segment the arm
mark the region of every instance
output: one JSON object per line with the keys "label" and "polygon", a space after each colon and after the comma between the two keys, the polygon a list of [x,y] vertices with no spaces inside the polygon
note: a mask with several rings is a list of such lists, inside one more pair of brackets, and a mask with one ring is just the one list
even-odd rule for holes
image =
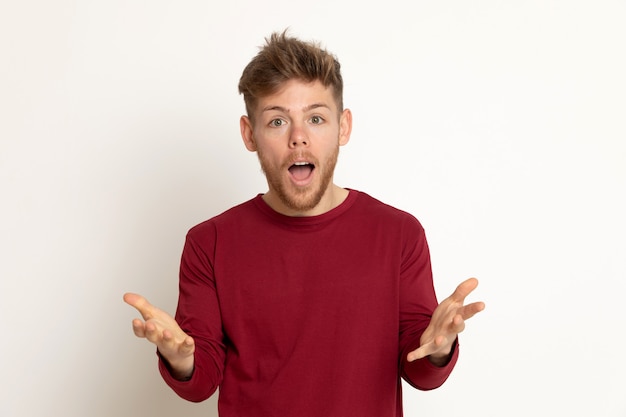
{"label": "arm", "polygon": [[455,365],[459,355],[457,334],[461,331],[465,320],[484,308],[484,303],[475,303],[462,311],[464,298],[476,287],[471,280],[438,306],[433,284],[429,252],[423,228],[416,220],[413,224],[407,224],[402,228],[405,232],[401,274],[400,303],[400,365],[403,378],[410,384],[418,389],[427,390],[436,388],[445,382]]}
{"label": "arm", "polygon": [[[191,232],[187,237],[181,260],[178,304],[175,319],[159,314],[158,327],[154,319],[143,317],[147,321],[142,327],[140,319],[133,322],[133,327],[137,326],[136,334],[141,337],[141,329],[155,327],[154,340],[167,342],[171,333],[175,351],[183,355],[172,355],[171,350],[164,349],[156,342],[159,359],[159,370],[165,382],[182,398],[195,402],[203,401],[212,395],[222,381],[226,351],[222,329],[221,316],[210,255],[214,244],[214,228],[208,227],[193,236]],[[125,299],[135,304],[138,296],[126,294]],[[168,323],[166,327],[160,323]]]}
{"label": "arm", "polygon": [[213,269],[215,246],[215,229],[212,223],[207,223],[200,229],[194,228],[188,233],[181,258],[178,303],[175,317],[181,328],[195,340],[194,369],[190,379],[186,381],[179,381],[169,370],[166,362],[161,359],[159,368],[164,381],[181,397],[190,401],[197,402],[207,399],[216,391],[223,378],[226,350],[222,325],[222,319]]}

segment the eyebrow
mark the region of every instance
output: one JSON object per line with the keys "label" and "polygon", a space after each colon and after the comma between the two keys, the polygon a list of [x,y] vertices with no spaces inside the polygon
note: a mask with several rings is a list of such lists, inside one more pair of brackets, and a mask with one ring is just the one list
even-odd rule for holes
{"label": "eyebrow", "polygon": [[[321,103],[314,103],[303,108],[303,111],[306,112],[319,108],[325,108],[330,110],[330,107],[328,105]],[[271,106],[265,107],[262,111],[262,112],[273,111],[279,111],[284,112],[289,114],[290,110],[281,106],[273,106],[269,105]]]}

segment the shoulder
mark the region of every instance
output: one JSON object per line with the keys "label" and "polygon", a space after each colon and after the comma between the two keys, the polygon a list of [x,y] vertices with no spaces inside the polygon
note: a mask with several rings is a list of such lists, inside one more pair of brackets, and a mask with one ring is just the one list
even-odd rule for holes
{"label": "shoulder", "polygon": [[241,223],[243,219],[248,219],[257,211],[255,201],[259,197],[255,197],[247,201],[232,207],[225,211],[200,223],[195,225],[189,229],[187,235],[192,237],[201,235],[212,234],[219,228],[233,224]]}
{"label": "shoulder", "polygon": [[408,212],[381,201],[362,191],[357,191],[358,197],[356,204],[356,211],[360,211],[364,215],[373,219],[378,219],[403,225],[413,225],[421,230],[422,226],[418,219],[412,214]]}

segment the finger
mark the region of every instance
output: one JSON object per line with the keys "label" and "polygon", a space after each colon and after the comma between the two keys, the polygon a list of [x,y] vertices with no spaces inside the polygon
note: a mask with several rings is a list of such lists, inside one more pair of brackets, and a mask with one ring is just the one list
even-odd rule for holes
{"label": "finger", "polygon": [[475,290],[478,285],[478,280],[475,278],[470,278],[461,283],[457,287],[453,293],[450,298],[455,300],[461,302],[474,290]]}
{"label": "finger", "polygon": [[193,338],[189,336],[184,336],[186,337],[182,341],[177,341],[172,333],[168,330],[163,330],[163,342],[169,349],[177,351],[181,355],[186,356],[194,352],[195,344]]}
{"label": "finger", "polygon": [[162,337],[159,344],[157,345],[159,350],[164,353],[169,352],[177,355],[184,356],[188,356],[194,353],[195,347],[195,343],[192,337],[186,335],[183,340],[177,339],[175,335],[169,330],[165,329],[162,333]]}
{"label": "finger", "polygon": [[144,328],[145,338],[151,342],[158,345],[162,342],[163,338],[163,332],[152,322],[146,322]]}
{"label": "finger", "polygon": [[126,293],[123,297],[124,301],[139,311],[144,319],[144,320],[148,320],[153,317],[153,313],[154,307],[149,303],[147,299],[142,296],[138,294],[130,293]]}
{"label": "finger", "polygon": [[195,343],[192,337],[188,336],[187,336],[181,346],[181,354],[190,354],[194,352],[195,348]]}
{"label": "finger", "polygon": [[435,344],[434,341],[425,344],[421,346],[417,349],[411,352],[407,356],[407,361],[410,362],[423,358],[429,355],[434,351],[434,346]]}
{"label": "finger", "polygon": [[466,320],[472,317],[476,314],[484,310],[485,308],[485,303],[483,302],[475,302],[473,303],[472,303],[462,307],[459,311],[459,312],[465,321]]}
{"label": "finger", "polygon": [[133,331],[136,336],[141,338],[145,338],[145,328],[144,324],[141,320],[137,319],[134,319],[132,323]]}
{"label": "finger", "polygon": [[452,324],[449,330],[450,334],[458,334],[462,332],[465,328],[465,323],[464,318],[460,315],[462,314],[458,314],[453,317]]}
{"label": "finger", "polygon": [[433,341],[426,343],[415,350],[411,352],[407,355],[407,361],[411,362],[425,357],[433,354],[440,350],[447,340],[448,339],[444,336],[441,335],[436,337]]}

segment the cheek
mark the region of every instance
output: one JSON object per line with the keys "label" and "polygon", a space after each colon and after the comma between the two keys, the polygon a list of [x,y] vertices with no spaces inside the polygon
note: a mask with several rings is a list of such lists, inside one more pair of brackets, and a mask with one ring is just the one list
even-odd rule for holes
{"label": "cheek", "polygon": [[264,144],[264,146],[257,147],[257,153],[259,158],[266,168],[272,168],[277,169],[281,167],[284,162],[284,155],[280,152],[275,149]]}
{"label": "cheek", "polygon": [[254,130],[254,134],[260,138],[271,138],[275,140],[277,138],[288,136],[289,132],[289,128],[287,124],[283,126],[277,127],[270,127],[266,124],[262,123]]}

